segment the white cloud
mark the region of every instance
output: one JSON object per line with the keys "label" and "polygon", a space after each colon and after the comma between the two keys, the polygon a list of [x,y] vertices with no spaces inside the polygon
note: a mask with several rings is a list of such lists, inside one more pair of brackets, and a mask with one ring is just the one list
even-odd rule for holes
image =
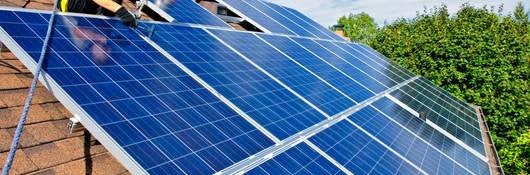
{"label": "white cloud", "polygon": [[[402,17],[409,18],[415,16],[417,11],[423,11],[424,7],[429,8],[443,4],[447,5],[450,12],[455,13],[461,5],[467,2],[472,5],[477,7],[488,6],[498,6],[504,3],[504,11],[509,12],[513,10],[518,0],[491,0],[487,1],[483,0],[470,0],[466,1],[460,0],[446,0],[442,1],[430,0],[268,0],[271,2],[297,9],[311,18],[325,26],[330,26],[336,23],[336,20],[341,16],[350,13],[356,13],[365,12],[371,15],[379,24],[383,24],[385,21],[390,22]],[[526,7],[530,9],[530,3],[526,2]]]}

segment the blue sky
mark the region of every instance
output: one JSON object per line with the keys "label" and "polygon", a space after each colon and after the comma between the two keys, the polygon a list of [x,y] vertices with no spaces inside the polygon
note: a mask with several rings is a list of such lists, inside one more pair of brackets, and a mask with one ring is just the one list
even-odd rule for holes
{"label": "blue sky", "polygon": [[[268,0],[268,1],[290,7],[298,10],[325,26],[330,26],[336,23],[336,20],[341,16],[350,13],[356,13],[365,12],[369,14],[381,25],[386,21],[391,22],[400,17],[405,17],[407,18],[414,17],[417,11],[423,11],[424,7],[440,6],[442,3],[447,5],[451,13],[456,12],[462,4],[468,2],[472,5],[480,7],[485,5],[490,6],[498,6],[504,3],[504,12],[512,12],[516,4],[519,0],[470,0],[466,1],[458,0],[446,0],[442,1],[432,0]],[[525,4],[526,8],[530,10],[530,2],[527,0],[522,0]]]}

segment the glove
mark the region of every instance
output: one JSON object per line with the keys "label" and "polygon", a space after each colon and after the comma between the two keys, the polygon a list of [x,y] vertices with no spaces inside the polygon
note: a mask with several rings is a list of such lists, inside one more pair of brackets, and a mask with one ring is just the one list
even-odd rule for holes
{"label": "glove", "polygon": [[116,12],[116,16],[120,18],[121,18],[123,24],[130,27],[135,28],[138,26],[137,20],[133,14],[123,7],[120,7]]}

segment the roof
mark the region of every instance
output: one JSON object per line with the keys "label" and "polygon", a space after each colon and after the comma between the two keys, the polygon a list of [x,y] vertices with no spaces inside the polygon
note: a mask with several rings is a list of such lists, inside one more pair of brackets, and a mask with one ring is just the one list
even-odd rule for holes
{"label": "roof", "polygon": [[[61,104],[41,85],[38,86],[29,114],[13,166],[12,173],[19,174],[126,174],[127,170],[107,152],[107,150],[85,131],[81,130],[70,134],[66,126],[69,118],[73,115]],[[4,163],[22,108],[22,106],[33,77],[29,71],[8,51],[1,52],[0,65],[0,106],[0,116],[3,116],[0,125],[0,162]]]}

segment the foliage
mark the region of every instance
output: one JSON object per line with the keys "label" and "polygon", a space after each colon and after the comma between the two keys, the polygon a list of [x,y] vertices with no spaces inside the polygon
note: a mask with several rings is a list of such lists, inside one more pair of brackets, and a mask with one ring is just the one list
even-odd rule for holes
{"label": "foliage", "polygon": [[516,139],[515,142],[499,150],[499,154],[505,156],[504,168],[510,170],[516,170],[509,173],[520,174],[528,174],[530,171],[530,163],[528,159],[530,155],[530,132],[526,132],[528,133],[523,134]]}
{"label": "foliage", "polygon": [[363,42],[363,43],[369,41],[373,39],[377,31],[377,25],[372,17],[371,17],[366,13],[361,13],[357,14],[350,14],[347,16],[343,16],[339,18],[338,23],[340,25],[344,26],[345,36],[350,38],[352,41]]}
{"label": "foliage", "polygon": [[[502,8],[475,8],[465,3],[455,15],[450,15],[446,6],[425,10],[412,19],[401,19],[377,30],[372,34],[368,34],[368,41],[358,40],[366,43],[403,66],[416,73],[424,76],[446,89],[456,96],[470,103],[482,106],[486,116],[506,174],[530,174],[529,163],[530,135],[528,131],[530,127],[530,29],[528,14],[520,3],[512,15],[502,15]],[[355,33],[350,30],[345,33]],[[355,38],[364,38],[359,36]]]}

